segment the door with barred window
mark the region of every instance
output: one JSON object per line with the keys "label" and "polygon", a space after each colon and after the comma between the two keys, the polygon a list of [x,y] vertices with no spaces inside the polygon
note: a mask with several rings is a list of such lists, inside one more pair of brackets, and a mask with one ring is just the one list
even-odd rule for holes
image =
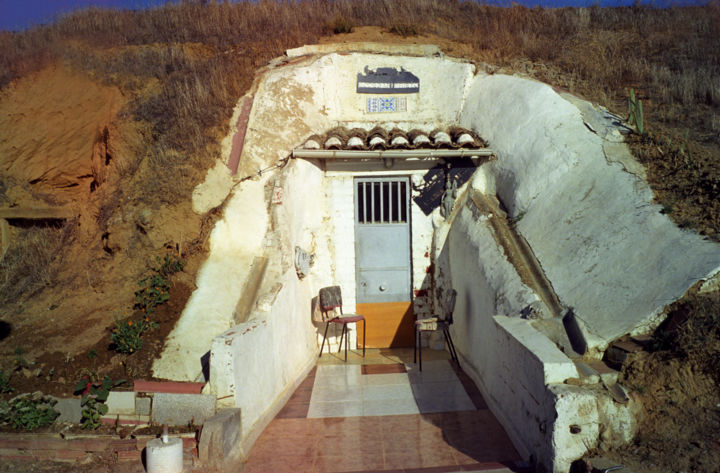
{"label": "door with barred window", "polygon": [[[379,177],[375,178],[356,178],[354,182],[355,208],[355,240],[357,296],[357,312],[365,316],[367,320],[366,346],[375,348],[412,346],[414,341],[414,319],[412,311],[411,290],[410,215],[409,182],[408,177]],[[359,345],[363,342],[360,333]]]}

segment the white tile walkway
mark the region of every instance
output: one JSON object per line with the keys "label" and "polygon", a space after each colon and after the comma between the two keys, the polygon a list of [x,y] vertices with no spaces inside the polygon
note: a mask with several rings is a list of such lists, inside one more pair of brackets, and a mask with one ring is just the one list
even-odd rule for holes
{"label": "white tile walkway", "polygon": [[474,410],[476,409],[462,384],[447,360],[437,360],[424,362],[422,372],[418,372],[415,364],[406,364],[407,373],[374,374],[362,374],[360,365],[318,365],[307,417],[314,418],[374,416],[412,414]]}

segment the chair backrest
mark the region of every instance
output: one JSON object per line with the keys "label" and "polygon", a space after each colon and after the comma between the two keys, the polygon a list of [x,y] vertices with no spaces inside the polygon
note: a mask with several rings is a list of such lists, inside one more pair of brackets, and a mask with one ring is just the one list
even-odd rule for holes
{"label": "chair backrest", "polygon": [[449,324],[453,324],[453,315],[456,299],[457,293],[455,289],[451,289],[446,296],[444,303],[444,312],[445,310],[444,318],[445,322]]}
{"label": "chair backrest", "polygon": [[330,286],[319,289],[319,299],[320,309],[323,314],[323,318],[327,320],[329,318],[335,318],[329,313],[336,312],[337,308],[342,316],[342,295],[340,286]]}

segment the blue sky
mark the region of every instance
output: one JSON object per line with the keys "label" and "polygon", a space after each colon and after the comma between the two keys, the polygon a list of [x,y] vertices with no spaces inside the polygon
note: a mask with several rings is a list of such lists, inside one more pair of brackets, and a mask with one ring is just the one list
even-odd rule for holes
{"label": "blue sky", "polygon": [[[128,8],[132,9],[156,6],[165,2],[161,0],[0,0],[0,30],[19,30],[36,25],[51,22],[56,15],[91,6],[97,6],[115,8]],[[548,7],[569,6],[590,6],[597,3],[603,6],[632,5],[635,0],[516,0],[517,3],[529,6],[544,6]],[[661,6],[706,3],[708,2],[703,0],[655,0],[654,4]],[[509,5],[511,0],[488,0],[487,3],[492,4]]]}

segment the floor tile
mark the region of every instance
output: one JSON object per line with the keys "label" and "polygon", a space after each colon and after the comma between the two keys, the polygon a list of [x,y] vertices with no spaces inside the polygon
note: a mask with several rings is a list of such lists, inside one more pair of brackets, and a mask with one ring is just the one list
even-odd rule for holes
{"label": "floor tile", "polygon": [[308,415],[310,403],[309,402],[296,402],[294,403],[290,402],[283,407],[276,417],[281,419],[284,418],[306,418]]}
{"label": "floor tile", "polygon": [[330,401],[323,401],[311,402],[310,405],[307,416],[309,418],[336,417],[346,417],[361,416],[363,413],[363,403],[360,399],[356,401],[338,401],[334,402]]}
{"label": "floor tile", "polygon": [[278,456],[266,458],[255,458],[251,455],[243,470],[243,473],[266,473],[270,472],[277,473],[288,473],[311,472],[318,471],[317,457],[291,456]]}
{"label": "floor tile", "polygon": [[412,397],[404,399],[384,399],[363,401],[363,415],[378,416],[382,416],[404,414],[419,414],[420,411],[415,401]]}
{"label": "floor tile", "polygon": [[359,416],[355,417],[331,418],[314,419],[321,422],[321,436],[327,439],[331,439],[335,437],[356,436],[363,439],[368,438],[372,438],[379,439],[383,437],[380,434],[380,417],[372,417]]}
{"label": "floor tile", "polygon": [[409,384],[390,384],[388,385],[371,385],[363,386],[362,391],[362,400],[365,401],[390,400],[396,399],[409,400],[413,400],[414,398],[412,390]]}
{"label": "floor tile", "polygon": [[317,458],[316,463],[318,472],[332,472],[357,471],[377,469],[381,469],[385,466],[382,455],[370,454],[350,450],[345,451],[338,455],[324,455]]}
{"label": "floor tile", "polygon": [[390,374],[382,374],[374,375],[362,376],[360,380],[361,384],[365,386],[378,385],[401,384],[409,385],[409,379],[407,373],[394,373]]}
{"label": "floor tile", "polygon": [[405,364],[401,363],[388,363],[386,364],[366,364],[362,365],[361,371],[363,375],[385,374],[396,373],[406,373],[407,371]]}
{"label": "floor tile", "polygon": [[429,413],[453,411],[464,411],[474,409],[474,403],[466,396],[463,398],[420,398],[416,400],[420,413]]}
{"label": "floor tile", "polygon": [[351,351],[346,364],[340,357],[323,355],[314,371],[300,384],[281,411],[260,436],[251,453],[245,471],[251,473],[355,472],[410,473],[448,473],[475,469],[479,472],[520,458],[499,423],[487,409],[480,393],[467,375],[448,361],[448,353],[432,350],[424,350],[423,372],[412,362],[412,348],[403,350],[368,350],[365,359]]}
{"label": "floor tile", "polygon": [[320,389],[316,389],[312,394],[310,403],[333,401],[339,402],[352,401],[361,401],[363,398],[363,391],[360,386],[343,386],[337,385],[335,386],[325,386]]}

